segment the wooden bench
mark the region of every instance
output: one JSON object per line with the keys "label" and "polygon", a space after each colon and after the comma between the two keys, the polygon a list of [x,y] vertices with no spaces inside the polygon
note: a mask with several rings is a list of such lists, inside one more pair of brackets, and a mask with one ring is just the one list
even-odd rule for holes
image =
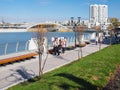
{"label": "wooden bench", "polygon": [[5,64],[13,62],[18,61],[25,59],[30,58],[37,55],[37,53],[32,52],[30,53],[29,53],[21,55],[11,57],[0,59],[0,64]]}

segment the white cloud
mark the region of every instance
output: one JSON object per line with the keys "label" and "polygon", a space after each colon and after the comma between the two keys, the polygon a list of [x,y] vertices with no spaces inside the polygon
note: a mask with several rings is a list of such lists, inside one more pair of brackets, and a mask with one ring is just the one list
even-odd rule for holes
{"label": "white cloud", "polygon": [[100,0],[105,3],[109,1],[107,0]]}
{"label": "white cloud", "polygon": [[47,5],[51,3],[47,0],[39,0],[39,4],[42,5]]}
{"label": "white cloud", "polygon": [[13,2],[15,0],[0,0],[0,1],[4,1]]}
{"label": "white cloud", "polygon": [[79,5],[84,6],[88,6],[92,4],[105,4],[109,1],[107,0],[86,0]]}
{"label": "white cloud", "polygon": [[107,3],[109,1],[107,0],[86,0],[90,3],[96,2],[95,3],[99,2],[100,4],[100,2],[103,3]]}
{"label": "white cloud", "polygon": [[91,5],[89,4],[91,3],[88,2],[84,3],[84,5]]}
{"label": "white cloud", "polygon": [[42,2],[39,3],[43,5],[49,4],[50,3],[46,1],[42,1]]}

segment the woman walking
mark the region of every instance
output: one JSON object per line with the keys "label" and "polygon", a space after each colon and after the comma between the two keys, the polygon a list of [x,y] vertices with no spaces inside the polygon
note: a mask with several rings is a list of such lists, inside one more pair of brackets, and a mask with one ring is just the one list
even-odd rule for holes
{"label": "woman walking", "polygon": [[65,38],[62,40],[62,53],[65,53],[66,43],[67,42]]}

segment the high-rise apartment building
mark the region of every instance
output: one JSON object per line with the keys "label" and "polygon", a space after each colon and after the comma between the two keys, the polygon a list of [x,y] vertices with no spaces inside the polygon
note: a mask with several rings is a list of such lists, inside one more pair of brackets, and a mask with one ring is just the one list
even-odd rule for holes
{"label": "high-rise apartment building", "polygon": [[97,24],[98,20],[98,5],[96,4],[92,5],[90,5],[90,22],[91,26],[93,26]]}
{"label": "high-rise apartment building", "polygon": [[106,5],[102,5],[92,4],[94,5],[90,5],[90,23],[92,27],[95,26],[102,25],[106,25],[107,24],[108,16],[108,6]]}
{"label": "high-rise apartment building", "polygon": [[108,17],[108,6],[106,5],[99,5],[98,8],[98,22],[102,24],[103,24],[107,23]]}

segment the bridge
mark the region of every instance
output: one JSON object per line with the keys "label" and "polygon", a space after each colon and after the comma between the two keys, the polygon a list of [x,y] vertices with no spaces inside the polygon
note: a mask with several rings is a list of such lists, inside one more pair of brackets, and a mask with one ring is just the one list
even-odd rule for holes
{"label": "bridge", "polygon": [[35,24],[28,26],[27,29],[29,31],[36,31],[38,28],[42,28],[47,29],[47,30],[52,32],[57,31],[72,31],[72,29],[71,29],[66,26],[60,25],[62,24],[54,23],[35,23]]}

